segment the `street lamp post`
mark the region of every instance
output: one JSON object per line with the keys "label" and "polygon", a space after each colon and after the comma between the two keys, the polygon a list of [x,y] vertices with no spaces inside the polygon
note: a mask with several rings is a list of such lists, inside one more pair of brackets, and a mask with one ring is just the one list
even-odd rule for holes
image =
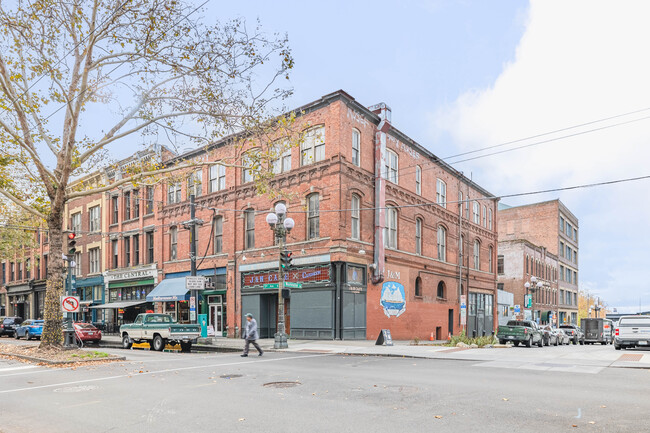
{"label": "street lamp post", "polygon": [[287,210],[283,203],[278,203],[275,207],[275,213],[269,213],[266,217],[266,221],[274,233],[274,237],[278,242],[279,250],[280,254],[278,260],[278,275],[279,279],[278,290],[278,324],[275,336],[274,349],[283,349],[288,348],[287,335],[285,331],[285,323],[284,300],[282,293],[284,288],[284,270],[282,266],[281,254],[284,249],[284,241],[285,237],[293,228],[296,222],[291,218],[285,218]]}
{"label": "street lamp post", "polygon": [[529,282],[525,282],[524,287],[526,288],[526,292],[530,291],[531,301],[531,312],[532,320],[535,321],[534,308],[534,299],[533,295],[535,291],[543,287],[543,283],[536,278],[538,277],[532,276]]}

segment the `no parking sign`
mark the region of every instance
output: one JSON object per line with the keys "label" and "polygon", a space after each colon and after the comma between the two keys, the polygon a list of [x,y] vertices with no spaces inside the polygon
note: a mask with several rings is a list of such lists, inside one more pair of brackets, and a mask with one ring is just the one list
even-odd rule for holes
{"label": "no parking sign", "polygon": [[61,307],[63,312],[71,313],[75,313],[79,312],[79,308],[80,302],[79,297],[75,296],[61,296]]}

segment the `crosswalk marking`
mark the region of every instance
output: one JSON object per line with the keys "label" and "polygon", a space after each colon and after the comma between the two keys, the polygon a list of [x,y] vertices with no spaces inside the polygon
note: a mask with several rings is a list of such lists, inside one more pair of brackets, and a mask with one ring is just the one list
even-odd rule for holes
{"label": "crosswalk marking", "polygon": [[37,368],[37,366],[29,365],[27,366],[20,366],[12,367],[0,368],[0,372],[20,370],[28,369]]}

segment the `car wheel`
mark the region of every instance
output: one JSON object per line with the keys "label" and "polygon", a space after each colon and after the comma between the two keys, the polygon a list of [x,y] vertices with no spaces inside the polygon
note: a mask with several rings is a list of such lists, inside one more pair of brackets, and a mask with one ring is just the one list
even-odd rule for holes
{"label": "car wheel", "polygon": [[18,335],[17,331],[14,331],[14,338],[18,340],[19,339],[20,339],[19,335]]}
{"label": "car wheel", "polygon": [[515,347],[518,347],[520,342],[518,341],[514,341],[513,343]]}
{"label": "car wheel", "polygon": [[130,349],[132,346],[132,342],[129,336],[125,333],[123,336],[122,341],[122,345],[124,349]]}
{"label": "car wheel", "polygon": [[558,344],[559,344],[557,339],[556,338],[554,346],[558,346]]}
{"label": "car wheel", "polygon": [[621,346],[617,344],[614,344],[615,350],[621,350]]}
{"label": "car wheel", "polygon": [[506,343],[506,341],[504,340],[499,340],[499,344],[501,345],[505,345]]}
{"label": "car wheel", "polygon": [[579,344],[582,345],[584,344],[584,341],[583,340],[579,340]]}
{"label": "car wheel", "polygon": [[165,342],[163,338],[159,335],[155,335],[153,341],[152,345],[152,349],[156,351],[163,351],[165,347]]}
{"label": "car wheel", "polygon": [[540,339],[538,343],[538,347],[541,348],[545,345],[544,344],[543,339]]}
{"label": "car wheel", "polygon": [[574,338],[573,340],[573,344],[576,345],[578,344],[577,338]]}
{"label": "car wheel", "polygon": [[531,337],[527,340],[526,340],[525,344],[527,348],[533,347],[532,346],[532,337]]}
{"label": "car wheel", "polygon": [[26,334],[26,339],[29,341],[31,341],[32,337],[30,333],[28,331]]}

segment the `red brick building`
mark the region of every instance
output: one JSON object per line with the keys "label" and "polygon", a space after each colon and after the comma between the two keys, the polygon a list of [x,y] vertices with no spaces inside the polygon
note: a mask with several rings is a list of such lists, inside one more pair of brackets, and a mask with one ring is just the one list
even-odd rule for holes
{"label": "red brick building", "polygon": [[[302,283],[302,288],[293,289],[287,304],[287,331],[293,338],[376,338],[381,329],[390,329],[395,339],[444,338],[466,327],[469,334],[491,334],[496,320],[497,199],[391,125],[391,110],[384,104],[366,108],[345,92],[338,91],[297,109],[296,129],[305,132],[303,144],[284,153],[274,166],[273,185],[287,194],[283,200],[296,224],[285,243],[294,254],[293,267],[286,280]],[[189,244],[190,194],[196,195],[196,217],[204,222],[197,231],[197,273],[210,278],[210,286],[198,304],[198,312],[207,316],[217,335],[238,336],[244,313],[252,312],[257,318],[262,337],[272,337],[276,327],[277,291],[263,286],[277,279],[278,250],[265,218],[278,201],[259,194],[248,173],[240,167],[207,166],[168,178],[148,187],[135,188],[129,183],[102,195],[102,249],[105,298],[103,320],[116,323],[129,320],[135,312],[148,309],[170,312],[180,321],[189,320],[189,296],[173,280],[190,274]],[[234,153],[231,136],[211,145],[165,161],[168,165],[182,160],[219,160]],[[462,316],[460,304],[463,297],[468,305]],[[120,176],[119,166],[108,178]]]}
{"label": "red brick building", "polygon": [[559,323],[577,323],[578,303],[578,218],[558,199],[549,201],[514,207],[503,207],[499,209],[499,242],[523,239],[542,248],[557,258],[558,264],[558,313]]}

